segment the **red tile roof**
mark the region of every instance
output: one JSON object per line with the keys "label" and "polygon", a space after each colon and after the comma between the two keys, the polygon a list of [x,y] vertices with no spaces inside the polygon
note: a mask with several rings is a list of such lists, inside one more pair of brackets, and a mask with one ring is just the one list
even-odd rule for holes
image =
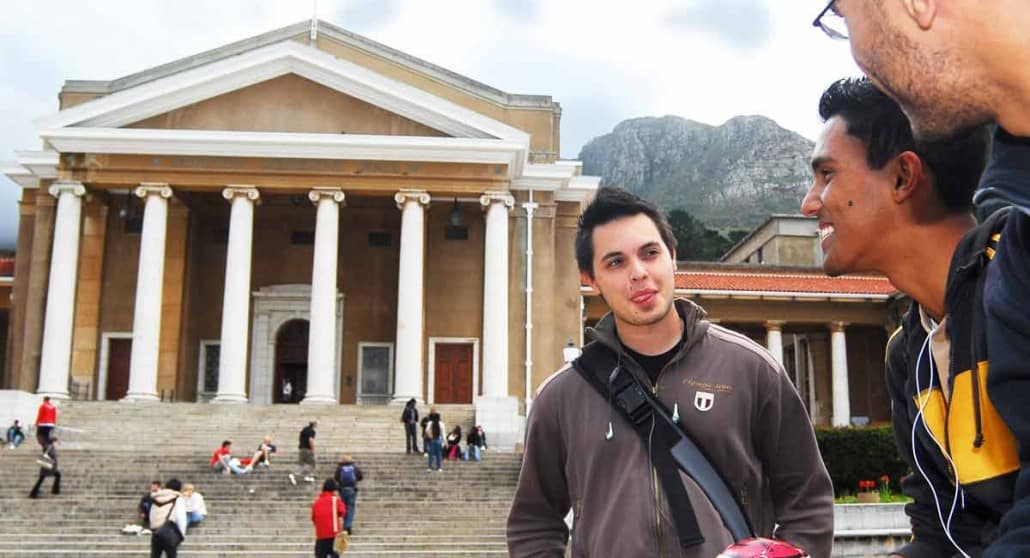
{"label": "red tile roof", "polygon": [[14,273],[14,265],[15,261],[14,258],[0,258],[0,277],[13,277]]}
{"label": "red tile roof", "polygon": [[676,288],[691,291],[710,291],[723,292],[727,294],[740,293],[768,294],[783,293],[787,296],[794,295],[826,295],[865,296],[878,298],[896,293],[897,289],[885,277],[874,275],[853,275],[837,277],[828,277],[820,271],[793,270],[789,271],[768,271],[757,268],[720,271],[710,270],[682,271],[676,272]]}

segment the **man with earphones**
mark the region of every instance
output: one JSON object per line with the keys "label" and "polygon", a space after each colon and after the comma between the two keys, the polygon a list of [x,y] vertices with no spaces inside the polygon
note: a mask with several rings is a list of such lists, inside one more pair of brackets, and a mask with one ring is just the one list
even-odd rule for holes
{"label": "man with earphones", "polygon": [[[616,188],[602,188],[581,215],[575,241],[575,251],[582,282],[599,292],[612,311],[588,332],[593,340],[576,361],[549,378],[539,387],[528,419],[523,463],[507,526],[508,549],[511,557],[563,557],[570,537],[564,517],[572,510],[572,556],[595,557],[667,556],[712,558],[734,541],[714,498],[709,497],[713,483],[700,484],[670,464],[670,452],[663,440],[667,422],[678,424],[721,476],[732,500],[737,500],[755,535],[780,539],[804,549],[813,557],[829,558],[833,532],[833,493],[805,407],[782,367],[765,350],[746,337],[709,322],[700,306],[674,298],[676,241],[664,216],[652,204]],[[649,392],[661,405],[640,404]],[[590,374],[605,378],[599,387]],[[608,397],[599,393],[608,382]]]}
{"label": "man with earphones", "polygon": [[972,212],[972,196],[986,161],[988,130],[979,127],[946,141],[918,142],[901,107],[865,78],[837,80],[823,93],[818,110],[825,123],[810,160],[815,179],[802,204],[802,213],[818,218],[824,269],[830,276],[856,272],[880,272],[914,301],[887,347],[887,387],[891,398],[893,423],[900,452],[914,472],[902,481],[903,491],[914,499],[905,509],[911,520],[913,539],[893,555],[911,558],[980,555],[996,536],[1000,519],[1011,505],[1015,475],[1019,468],[1014,438],[985,394],[987,358],[982,299],[985,275],[1010,211],[1003,209],[977,225]]}

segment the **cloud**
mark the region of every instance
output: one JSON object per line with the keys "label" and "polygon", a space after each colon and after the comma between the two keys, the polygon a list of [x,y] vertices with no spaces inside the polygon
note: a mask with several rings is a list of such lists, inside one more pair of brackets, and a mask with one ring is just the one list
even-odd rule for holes
{"label": "cloud", "polygon": [[767,5],[760,0],[695,0],[687,5],[674,7],[667,14],[666,25],[673,30],[706,34],[726,45],[744,51],[756,50],[768,44],[772,34],[772,23]]}
{"label": "cloud", "polygon": [[321,19],[340,27],[350,30],[370,30],[382,27],[398,17],[403,7],[401,0],[351,0],[327,13],[320,14]]}

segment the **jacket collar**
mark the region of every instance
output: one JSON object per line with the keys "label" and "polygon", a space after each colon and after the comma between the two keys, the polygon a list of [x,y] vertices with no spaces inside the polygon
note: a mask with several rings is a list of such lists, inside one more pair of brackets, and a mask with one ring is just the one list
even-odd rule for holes
{"label": "jacket collar", "polygon": [[1001,231],[1004,227],[1011,209],[1005,208],[996,212],[968,232],[963,236],[955,250],[950,265],[946,289],[945,310],[946,315],[962,301],[959,299],[968,295],[955,287],[960,282],[964,282],[968,273],[978,273],[986,262],[985,249],[988,245],[992,235]]}
{"label": "jacket collar", "polygon": [[[698,305],[688,300],[682,299],[674,299],[674,307],[683,324],[683,337],[679,350],[672,360],[674,362],[682,358],[704,335],[708,329],[709,323],[706,318],[706,312]],[[609,312],[592,328],[587,328],[586,333],[591,339],[603,345],[616,353],[625,357],[617,331],[613,313]]]}

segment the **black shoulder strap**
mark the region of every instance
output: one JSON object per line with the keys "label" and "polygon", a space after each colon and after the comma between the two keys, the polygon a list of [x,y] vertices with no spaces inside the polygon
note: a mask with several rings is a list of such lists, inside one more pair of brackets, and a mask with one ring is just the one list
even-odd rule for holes
{"label": "black shoulder strap", "polygon": [[738,541],[755,536],[749,520],[724,479],[663,404],[647,389],[634,380],[633,375],[620,367],[617,356],[611,350],[595,341],[585,346],[580,357],[573,362],[575,369],[631,424],[646,447],[654,424],[652,441],[667,451],[652,452],[652,460],[662,479],[663,488],[670,503],[682,547],[695,546],[703,541],[691,504],[678,474],[677,467],[697,482],[720,515],[734,539]]}

